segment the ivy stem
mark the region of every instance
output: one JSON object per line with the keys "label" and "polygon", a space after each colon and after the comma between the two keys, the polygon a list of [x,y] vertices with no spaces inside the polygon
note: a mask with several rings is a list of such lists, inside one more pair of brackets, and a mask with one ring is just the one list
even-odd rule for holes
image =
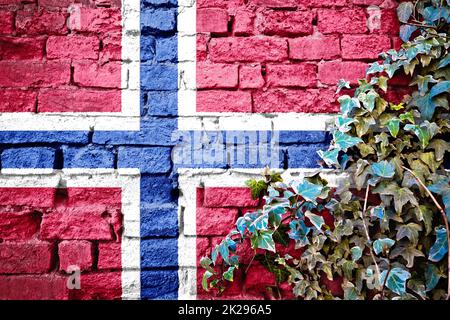
{"label": "ivy stem", "polygon": [[245,271],[245,274],[247,274],[249,269],[251,266],[256,256],[256,251],[255,249],[254,254],[252,258]]}
{"label": "ivy stem", "polygon": [[[427,193],[429,195],[440,212],[446,229],[447,235],[447,240],[449,244],[450,242],[450,230],[448,220],[446,216],[445,212],[443,208],[432,193],[428,188],[415,173],[415,172],[408,168],[404,166],[402,166],[402,168],[411,174],[416,180],[419,184]],[[448,277],[447,296],[446,300],[450,300],[450,254],[448,253],[447,252],[448,262]]]}
{"label": "ivy stem", "polygon": [[363,210],[360,215],[361,218],[363,223],[364,228],[370,251],[370,254],[375,265],[375,267],[378,279],[380,279],[380,275],[381,275],[379,267],[376,261],[376,258],[374,254],[372,246],[368,228],[365,221],[365,215],[367,210],[368,200],[370,190],[370,186],[371,185],[367,184],[365,198]]}

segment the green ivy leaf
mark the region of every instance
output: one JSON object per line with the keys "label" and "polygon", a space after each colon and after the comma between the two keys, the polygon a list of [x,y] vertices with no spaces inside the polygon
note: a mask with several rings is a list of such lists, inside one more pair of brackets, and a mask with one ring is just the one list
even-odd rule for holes
{"label": "green ivy leaf", "polygon": [[422,149],[424,149],[428,146],[431,139],[438,133],[439,129],[438,125],[435,122],[431,123],[427,121],[426,121],[420,125],[415,125],[409,124],[405,125],[405,130],[414,132],[415,135],[419,138],[420,144]]}
{"label": "green ivy leaf", "polygon": [[386,126],[388,129],[391,135],[395,138],[396,138],[399,132],[400,126],[400,119],[396,118],[392,118],[394,119],[391,119],[387,122]]}
{"label": "green ivy leaf", "polygon": [[447,217],[450,222],[450,177],[446,177],[448,178],[443,178],[438,181],[432,185],[427,188],[433,193],[441,195],[444,204]]}
{"label": "green ivy leaf", "polygon": [[411,2],[401,2],[397,8],[397,15],[400,22],[408,22],[408,21],[412,14],[414,10],[414,4]]}
{"label": "green ivy leaf", "polygon": [[230,266],[227,271],[223,273],[223,278],[228,281],[233,282],[233,278],[235,267],[236,266]]}
{"label": "green ivy leaf", "polygon": [[436,161],[441,161],[443,160],[446,153],[449,152],[450,154],[450,142],[440,139],[433,139],[427,147],[427,149],[434,149],[436,153],[434,153]]}
{"label": "green ivy leaf", "polygon": [[307,217],[317,230],[321,231],[322,226],[325,224],[323,217],[312,213],[308,211],[305,214],[306,218]]}
{"label": "green ivy leaf", "polygon": [[427,291],[430,291],[434,289],[437,285],[441,277],[436,266],[432,264],[428,264],[427,267],[425,274],[426,288]]}
{"label": "green ivy leaf", "polygon": [[373,246],[374,251],[377,255],[381,253],[382,252],[386,252],[395,244],[395,240],[393,240],[389,238],[382,238],[384,239],[379,239],[374,241]]}
{"label": "green ivy leaf", "polygon": [[436,240],[432,247],[430,249],[429,256],[429,260],[434,262],[438,262],[447,254],[448,250],[448,243],[447,232],[445,228],[443,227],[439,227],[435,229],[436,233]]}
{"label": "green ivy leaf", "polygon": [[395,293],[399,295],[404,295],[406,292],[406,284],[407,280],[412,276],[408,271],[398,267],[396,267],[390,270],[389,274],[387,274],[388,270],[384,270],[381,274],[380,284],[384,282],[387,275],[386,283],[386,287]]}
{"label": "green ivy leaf", "polygon": [[350,249],[352,257],[352,259],[355,263],[358,260],[362,257],[362,249],[360,247],[356,246]]}
{"label": "green ivy leaf", "polygon": [[372,168],[373,173],[378,176],[384,178],[392,178],[395,174],[395,166],[387,161],[382,161],[378,163],[375,163],[371,166]]}
{"label": "green ivy leaf", "polygon": [[252,239],[251,237],[252,247],[254,249],[263,249],[268,250],[274,252],[276,252],[275,245],[275,243],[272,236],[273,235],[273,231],[261,231],[256,233],[256,234]]}
{"label": "green ivy leaf", "polygon": [[355,98],[351,98],[351,97],[347,95],[344,95],[337,99],[340,104],[341,108],[341,112],[344,116],[348,116],[353,110],[354,109],[360,108],[360,104],[359,100]]}
{"label": "green ivy leaf", "polygon": [[401,246],[397,246],[391,251],[390,258],[393,259],[399,257],[397,256],[402,256],[407,262],[407,267],[411,269],[414,265],[414,261],[415,257],[423,257],[425,256],[422,251],[419,250],[414,247],[416,246],[408,245],[399,245]]}
{"label": "green ivy leaf", "polygon": [[332,149],[327,151],[323,151],[321,150],[317,151],[318,154],[324,161],[328,166],[333,166],[338,164],[338,157],[340,150],[338,149]]}
{"label": "green ivy leaf", "polygon": [[352,147],[362,142],[362,139],[355,137],[353,137],[345,133],[343,133],[339,131],[335,131],[334,134],[334,142],[336,146],[336,147],[345,152],[347,151],[347,149]]}
{"label": "green ivy leaf", "polygon": [[439,63],[438,63],[436,67],[440,69],[441,68],[443,68],[449,65],[450,63],[450,53],[448,53],[445,57],[441,59]]}
{"label": "green ivy leaf", "polygon": [[262,194],[264,192],[267,190],[267,185],[264,180],[260,180],[258,181],[254,179],[250,180],[247,180],[245,183],[251,190],[252,195],[253,199],[258,199]]}
{"label": "green ivy leaf", "polygon": [[209,291],[208,284],[208,279],[212,277],[214,274],[209,271],[205,271],[204,275],[203,273],[202,282],[202,287],[205,291]]}
{"label": "green ivy leaf", "polygon": [[418,242],[419,236],[419,232],[423,230],[422,229],[421,225],[412,222],[405,225],[400,225],[396,228],[397,232],[396,239],[400,240],[406,237],[413,243],[415,244]]}
{"label": "green ivy leaf", "polygon": [[295,184],[293,186],[295,191],[306,200],[316,204],[317,199],[321,194],[323,190],[323,186],[312,183],[305,179],[305,180]]}

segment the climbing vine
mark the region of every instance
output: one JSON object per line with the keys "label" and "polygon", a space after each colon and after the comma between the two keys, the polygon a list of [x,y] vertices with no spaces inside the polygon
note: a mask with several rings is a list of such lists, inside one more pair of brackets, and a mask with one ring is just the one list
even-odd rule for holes
{"label": "climbing vine", "polygon": [[[331,131],[333,138],[328,150],[319,151],[323,166],[322,170],[299,181],[283,181],[280,174],[266,169],[261,180],[247,181],[254,197],[263,197],[264,207],[239,218],[233,230],[213,249],[210,257],[202,257],[201,264],[204,269],[202,285],[206,291],[216,290],[221,293],[233,279],[235,270],[240,268],[237,246],[249,240],[253,249],[260,249],[258,258],[269,271],[275,274],[277,284],[289,282],[295,296],[301,299],[448,299],[450,294],[449,259],[448,249],[450,210],[450,178],[445,169],[445,160],[450,150],[450,123],[448,99],[450,95],[450,1],[433,0],[403,1],[396,10],[401,23],[400,36],[404,42],[400,50],[390,50],[381,54],[381,60],[370,65],[364,78],[355,89],[341,79],[337,91],[354,89],[354,96],[342,95],[339,99],[341,110]],[[404,75],[410,78],[411,93],[398,104],[387,99],[391,78]],[[295,248],[301,254],[298,259],[277,252],[276,243],[287,247],[289,241],[295,241]],[[324,278],[339,284],[343,291],[333,293],[325,283]]]}

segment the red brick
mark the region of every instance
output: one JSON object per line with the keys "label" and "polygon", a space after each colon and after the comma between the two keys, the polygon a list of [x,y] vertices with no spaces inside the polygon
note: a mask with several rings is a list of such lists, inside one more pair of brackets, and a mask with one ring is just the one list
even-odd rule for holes
{"label": "red brick", "polygon": [[85,208],[92,205],[106,207],[111,210],[121,209],[121,203],[122,205],[121,196],[122,193],[121,188],[92,187],[94,188],[76,187],[72,187],[70,188],[62,188],[58,189],[57,200],[59,202],[64,202],[64,207],[83,207]]}
{"label": "red brick", "polygon": [[118,8],[90,8],[78,7],[72,11],[70,15],[68,24],[70,30],[82,32],[91,32],[104,34],[112,32],[121,33],[121,10]]}
{"label": "red brick", "polygon": [[344,33],[342,34],[351,33],[349,34],[358,33],[365,33],[367,30],[367,25],[366,27],[367,19],[364,10],[360,9],[348,9],[339,11],[331,9],[323,9],[318,11],[318,28],[320,32],[325,34],[334,33]]}
{"label": "red brick", "polygon": [[222,8],[236,8],[241,6],[244,4],[244,0],[229,0],[225,1],[221,0],[198,0],[197,3],[197,8],[209,8],[213,7]]}
{"label": "red brick", "polygon": [[7,240],[29,240],[38,232],[41,220],[39,215],[29,211],[22,211],[20,212],[0,212],[0,239]]}
{"label": "red brick", "polygon": [[103,48],[102,46],[101,56],[101,60],[103,61],[116,60],[121,60],[122,56],[122,51],[121,40],[122,38],[120,34],[109,34],[111,35],[106,35],[102,40]]}
{"label": "red brick", "polygon": [[223,33],[227,33],[228,29],[228,24],[229,18],[227,10],[222,9],[218,8],[207,8],[203,9],[197,9],[197,32]]}
{"label": "red brick", "polygon": [[71,290],[70,295],[70,299],[91,300],[117,300],[121,299],[122,291],[121,272],[105,272],[103,273],[93,273],[81,274],[80,285],[80,290]]}
{"label": "red brick", "polygon": [[399,33],[400,25],[396,11],[397,10],[382,10],[381,13],[381,18],[379,23],[380,24],[375,26],[379,28],[374,28],[373,32],[383,34],[394,35],[398,35]]}
{"label": "red brick", "polygon": [[78,1],[76,0],[38,0],[39,4],[39,6],[44,7],[55,7],[66,8]]}
{"label": "red brick", "polygon": [[238,65],[223,64],[197,63],[197,86],[199,89],[212,88],[236,88],[238,84]]}
{"label": "red brick", "polygon": [[259,37],[239,38],[215,38],[211,40],[209,47],[210,56],[213,61],[218,62],[225,62],[248,61],[253,62],[276,61],[282,61],[287,59],[287,41],[283,39],[263,36],[257,36]]}
{"label": "red brick", "polygon": [[362,5],[366,6],[375,5],[377,6],[384,2],[384,0],[352,0],[353,3],[357,5]]}
{"label": "red brick", "polygon": [[120,89],[121,85],[121,62],[111,62],[101,65],[96,62],[83,62],[79,63],[74,63],[74,82],[80,86],[87,87],[114,88]]}
{"label": "red brick", "polygon": [[38,111],[41,112],[119,112],[121,109],[121,94],[119,90],[105,91],[86,89],[78,89],[74,90],[43,90],[39,93],[38,100]]}
{"label": "red brick", "polygon": [[13,25],[14,21],[14,17],[12,12],[8,11],[0,11],[0,34],[8,34],[8,35],[12,33],[14,29]]}
{"label": "red brick", "polygon": [[55,193],[56,189],[52,188],[0,188],[0,204],[3,206],[25,206],[30,207],[34,209],[45,208],[49,208],[54,206],[54,201]]}
{"label": "red brick", "polygon": [[248,188],[242,187],[210,187],[205,189],[205,194],[204,203],[205,207],[241,207],[256,206],[260,203],[258,199],[254,200],[251,195],[251,190]]}
{"label": "red brick", "polygon": [[19,34],[67,34],[67,30],[66,21],[68,14],[61,12],[52,12],[45,10],[21,10],[17,12],[16,19],[16,29]]}
{"label": "red brick", "polygon": [[211,245],[208,237],[197,237],[196,240],[196,252],[197,262],[197,266],[200,266],[200,262],[201,258],[205,256],[209,256],[211,253]]}
{"label": "red brick", "polygon": [[257,295],[265,295],[267,291],[267,287],[276,285],[275,275],[271,273],[262,265],[258,262],[254,261],[250,267],[246,276],[244,285],[246,293]]}
{"label": "red brick", "polygon": [[255,15],[253,11],[246,9],[240,9],[235,12],[234,26],[234,33],[237,35],[252,35],[254,31],[254,23]]}
{"label": "red brick", "polygon": [[0,74],[0,86],[9,87],[50,87],[68,84],[70,80],[70,66],[68,62],[60,61],[43,63],[45,62],[24,61],[19,64],[13,61],[0,61],[0,70],[3,70]]}
{"label": "red brick", "polygon": [[234,225],[236,221],[238,214],[238,209],[216,208],[197,208],[197,235],[211,236],[215,236],[226,235],[230,232]]}
{"label": "red brick", "polygon": [[294,90],[280,89],[276,89],[263,92],[259,92],[254,95],[254,112],[261,113],[287,112],[308,113],[334,113],[339,111],[339,107],[335,104],[334,90],[324,89]]}
{"label": "red brick", "polygon": [[320,62],[318,75],[320,80],[322,84],[336,85],[340,79],[344,79],[352,84],[356,84],[358,79],[361,79],[365,77],[365,72],[368,66],[366,63],[360,62],[352,62],[331,61],[327,62],[321,63]]}
{"label": "red brick", "polygon": [[8,275],[4,276],[0,276],[0,300],[67,300],[69,297],[69,291],[67,287],[67,278],[52,274],[50,275],[14,276]]}
{"label": "red brick", "polygon": [[62,210],[49,213],[43,215],[41,227],[41,238],[55,240],[59,239],[64,240],[112,240],[113,236],[110,223],[103,216],[106,211],[100,210],[95,211],[91,208],[80,208],[78,209],[71,209],[63,211]]}
{"label": "red brick", "polygon": [[404,42],[402,42],[404,41],[400,39],[402,38],[397,37],[393,37],[392,40],[392,47],[396,50],[400,50]]}
{"label": "red brick", "polygon": [[196,55],[197,61],[203,61],[207,59],[208,51],[207,53],[208,48],[208,44],[210,40],[210,36],[205,34],[198,34],[197,37],[197,42],[196,47],[197,45],[196,52],[197,52]]}
{"label": "red brick", "polygon": [[332,7],[330,6],[340,7],[348,5],[348,0],[299,0],[299,3],[307,7]]}
{"label": "red brick", "polygon": [[37,93],[29,90],[24,91],[20,90],[14,90],[2,89],[0,92],[0,112],[35,112],[36,108],[36,103]]}
{"label": "red brick", "polygon": [[59,261],[59,269],[63,271],[70,271],[69,268],[71,266],[77,266],[80,271],[84,271],[92,269],[93,259],[93,246],[91,242],[87,241],[63,241],[58,245]]}
{"label": "red brick", "polygon": [[305,60],[311,60],[332,59],[340,57],[340,47],[339,38],[336,36],[329,36],[313,35],[315,36],[304,37],[293,39],[289,39],[289,54],[290,58],[294,59]]}
{"label": "red brick", "polygon": [[380,53],[389,50],[391,47],[391,43],[390,38],[386,36],[366,35],[344,35],[341,41],[342,53],[342,57],[345,59],[377,59]]}
{"label": "red brick", "polygon": [[297,0],[250,0],[250,3],[255,5],[258,6],[264,6],[270,8],[297,8],[298,5]]}
{"label": "red brick", "polygon": [[253,65],[244,65],[240,67],[239,76],[239,84],[240,88],[247,89],[255,89],[263,87],[265,83],[264,79],[261,72],[261,65],[257,64]]}
{"label": "red brick", "polygon": [[256,20],[257,29],[263,34],[270,35],[291,36],[312,34],[313,30],[313,26],[312,22],[314,17],[313,13],[308,11],[266,11],[258,14]]}
{"label": "red brick", "polygon": [[266,69],[267,71],[267,82],[270,87],[315,87],[317,80],[316,72],[317,74],[317,65],[306,63],[301,64],[279,65],[267,65]]}
{"label": "red brick", "polygon": [[45,242],[35,241],[31,241],[27,242],[6,242],[0,243],[0,273],[9,274],[21,274],[25,273],[30,274],[37,274],[49,272],[52,266],[53,244]]}
{"label": "red brick", "polygon": [[98,259],[98,270],[111,269],[121,269],[122,265],[121,258],[122,258],[121,251],[121,243],[99,243],[98,252],[99,252]]}
{"label": "red brick", "polygon": [[50,36],[47,42],[47,59],[63,59],[67,58],[74,59],[97,59],[99,54],[100,42],[98,38],[94,36]]}
{"label": "red brick", "polygon": [[339,276],[336,276],[333,280],[329,280],[326,275],[322,273],[320,278],[319,283],[327,288],[332,294],[334,296],[343,298],[344,293],[342,287],[343,278]]}
{"label": "red brick", "polygon": [[402,103],[406,95],[411,95],[413,91],[411,87],[396,87],[391,90],[388,90],[387,93],[382,95],[384,99],[391,103],[397,104]]}
{"label": "red brick", "polygon": [[211,90],[207,91],[197,91],[197,111],[202,112],[252,112],[252,104],[251,95],[249,92],[235,91],[230,91]]}
{"label": "red brick", "polygon": [[0,60],[21,60],[30,59],[39,60],[43,58],[45,41],[44,39],[22,38],[4,37],[0,37]]}

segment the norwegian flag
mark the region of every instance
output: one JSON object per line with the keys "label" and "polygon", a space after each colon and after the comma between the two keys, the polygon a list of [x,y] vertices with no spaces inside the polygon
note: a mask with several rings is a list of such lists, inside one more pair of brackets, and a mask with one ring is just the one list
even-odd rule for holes
{"label": "norwegian flag", "polygon": [[[391,3],[377,9],[369,6],[371,1],[235,0],[0,0],[0,299],[149,299],[206,298],[199,286],[198,260],[225,234],[238,216],[261,205],[250,196],[244,180],[257,176],[266,165],[276,169],[290,169],[289,174],[295,177],[317,167],[317,150],[326,148],[329,142],[327,124],[338,109],[335,94],[337,80],[345,78],[353,83],[363,76],[368,62],[377,58],[378,52],[397,44],[395,8]],[[261,299],[274,280],[260,265],[255,264],[259,278],[237,278],[229,292],[229,298]],[[249,263],[245,247],[241,253],[244,263]],[[379,21],[377,26],[368,25],[367,20]]]}

